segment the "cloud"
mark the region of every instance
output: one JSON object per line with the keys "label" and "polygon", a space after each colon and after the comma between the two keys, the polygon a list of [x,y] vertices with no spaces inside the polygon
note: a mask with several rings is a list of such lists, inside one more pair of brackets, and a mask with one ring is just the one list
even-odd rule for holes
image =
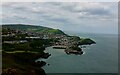
{"label": "cloud", "polygon": [[[3,11],[2,17],[3,23],[17,23],[34,24],[41,25],[50,27],[59,28],[63,30],[69,30],[82,32],[86,31],[88,32],[92,30],[93,32],[104,33],[114,33],[110,30],[112,27],[115,33],[117,28],[117,25],[113,25],[117,22],[117,3],[111,2],[75,2],[40,2],[31,2],[27,3],[21,2],[18,3],[16,2],[4,3],[2,5],[2,13]],[[105,28],[104,28],[106,32],[99,31],[103,28],[103,27],[107,27]],[[98,29],[97,31],[95,30]],[[99,29],[100,27],[101,29]],[[74,29],[75,28],[77,29]],[[90,28],[92,29],[89,29]]]}

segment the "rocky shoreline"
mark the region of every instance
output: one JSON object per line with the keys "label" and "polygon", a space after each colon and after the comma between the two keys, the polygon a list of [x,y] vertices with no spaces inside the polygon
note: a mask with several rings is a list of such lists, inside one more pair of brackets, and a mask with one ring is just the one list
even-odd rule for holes
{"label": "rocky shoreline", "polygon": [[27,74],[32,75],[46,75],[44,69],[43,71],[42,66],[46,65],[46,62],[42,61],[38,61],[36,62],[34,61],[41,57],[42,59],[42,57],[47,59],[50,55],[49,53],[44,53],[46,54],[42,55],[38,53],[13,53],[15,54],[11,53],[11,54],[3,52],[2,55],[3,58],[2,61],[4,63],[2,69],[2,75],[22,75],[20,74],[25,75]]}

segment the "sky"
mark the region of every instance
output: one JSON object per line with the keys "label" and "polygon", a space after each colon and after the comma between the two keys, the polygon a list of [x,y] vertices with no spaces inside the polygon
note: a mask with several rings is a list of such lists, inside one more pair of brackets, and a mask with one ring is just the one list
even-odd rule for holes
{"label": "sky", "polygon": [[6,3],[2,3],[2,11],[0,11],[0,20],[2,20],[2,24],[24,24],[37,25],[54,28],[56,29],[60,29],[64,31],[79,32],[86,33],[84,32],[91,33],[96,33],[113,34],[117,34],[118,32],[118,3],[116,2],[4,2]]}
{"label": "sky", "polygon": [[55,1],[60,2],[74,2],[72,1],[76,2],[74,1],[79,2],[77,1],[82,2],[119,2],[119,0],[1,0],[1,2],[57,2]]}

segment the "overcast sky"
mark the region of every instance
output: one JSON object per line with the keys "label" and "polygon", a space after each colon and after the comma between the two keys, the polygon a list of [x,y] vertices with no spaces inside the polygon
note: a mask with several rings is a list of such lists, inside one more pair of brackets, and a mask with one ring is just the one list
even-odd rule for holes
{"label": "overcast sky", "polygon": [[11,24],[15,23],[19,24],[28,24],[39,25],[54,28],[60,29],[64,31],[84,32],[95,33],[104,33],[117,34],[118,30],[118,21],[117,23],[118,11],[117,13],[118,7],[117,2],[80,2],[43,2],[29,3],[31,2],[26,3],[22,3],[18,2],[20,3],[3,3],[2,6],[2,11],[0,11],[0,20],[2,20],[2,23],[5,24]]}

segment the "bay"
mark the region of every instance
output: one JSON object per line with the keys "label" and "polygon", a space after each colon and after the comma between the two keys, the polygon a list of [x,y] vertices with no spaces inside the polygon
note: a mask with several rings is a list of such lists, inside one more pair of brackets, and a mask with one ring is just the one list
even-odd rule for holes
{"label": "bay", "polygon": [[54,49],[51,47],[47,47],[45,51],[52,54],[51,55],[48,59],[45,60],[49,65],[44,66],[43,69],[44,69],[46,73],[118,73],[118,40],[117,35],[105,34],[90,34],[76,33],[78,34],[73,34],[71,35],[76,35],[82,37],[80,36],[85,37],[87,37],[92,39],[96,41],[96,44],[94,45],[87,46],[87,47],[83,49],[84,53],[83,55],[67,55],[64,51],[64,49]]}

